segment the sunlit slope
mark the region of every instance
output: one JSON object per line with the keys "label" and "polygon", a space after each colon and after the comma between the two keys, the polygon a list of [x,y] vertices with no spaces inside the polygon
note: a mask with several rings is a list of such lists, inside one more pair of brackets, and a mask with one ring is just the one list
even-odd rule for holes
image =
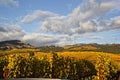
{"label": "sunlit slope", "polygon": [[37,50],[35,49],[27,48],[29,49],[25,48],[22,48],[24,49],[18,49],[8,50],[2,51],[4,50],[0,50],[0,54],[13,54],[20,53],[24,53],[35,52]]}
{"label": "sunlit slope", "polygon": [[80,51],[90,51],[99,52],[103,52],[114,53],[119,54],[120,52],[120,44],[100,44],[92,43],[94,44],[90,43],[92,44],[80,44],[72,45],[64,46],[64,49],[67,51],[71,51],[75,52]]}
{"label": "sunlit slope", "polygon": [[[99,54],[101,54],[109,57],[113,60],[116,61],[120,61],[120,55],[118,54],[107,53],[99,52],[92,52],[89,51],[85,52],[58,52],[58,54],[59,56],[68,57],[79,59],[84,59],[92,61],[96,61]],[[49,59],[52,55],[52,53],[46,53],[39,52],[35,53],[35,55],[36,57],[47,56]]]}

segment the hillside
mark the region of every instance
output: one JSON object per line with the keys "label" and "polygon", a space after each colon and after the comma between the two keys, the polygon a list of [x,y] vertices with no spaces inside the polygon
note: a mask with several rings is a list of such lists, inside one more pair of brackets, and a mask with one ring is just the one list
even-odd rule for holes
{"label": "hillside", "polygon": [[38,51],[43,52],[60,52],[64,51],[64,48],[63,47],[55,46],[42,46],[37,48],[40,50]]}
{"label": "hillside", "polygon": [[86,51],[101,52],[116,53],[120,53],[120,44],[100,44],[94,43],[86,44],[82,44],[68,45],[62,47],[56,46],[48,46],[34,47],[27,43],[23,42],[19,40],[10,40],[8,41],[4,41],[0,42],[0,50],[8,50],[17,49],[32,48],[37,49],[37,51],[42,52],[57,52],[70,51],[77,52],[82,51]]}
{"label": "hillside", "polygon": [[10,40],[8,41],[4,41],[0,42],[0,50],[7,50],[16,49],[27,48],[31,48],[34,47],[30,45],[30,44],[22,42],[19,40]]}
{"label": "hillside", "polygon": [[72,45],[64,46],[64,49],[67,51],[89,51],[102,52],[116,53],[120,53],[120,44],[102,44],[92,43],[94,44],[90,43],[92,44],[80,44]]}
{"label": "hillside", "polygon": [[[117,61],[115,62],[120,62],[120,55],[118,54],[107,53],[103,52],[99,52],[87,51],[81,52],[83,51],[79,52],[72,52],[66,51],[68,52],[57,52],[59,56],[68,57],[78,59],[83,59],[88,60],[94,62],[96,62],[98,58],[98,54],[99,56],[100,54],[108,57],[112,60]],[[52,56],[52,53],[48,53],[46,54],[42,52],[36,52],[35,55],[36,57],[40,57],[47,56],[49,58],[53,57]]]}

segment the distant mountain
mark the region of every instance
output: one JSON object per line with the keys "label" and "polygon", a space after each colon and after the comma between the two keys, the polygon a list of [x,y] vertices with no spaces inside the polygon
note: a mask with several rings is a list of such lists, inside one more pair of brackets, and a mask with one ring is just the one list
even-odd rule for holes
{"label": "distant mountain", "polygon": [[71,45],[67,45],[63,47],[55,46],[48,46],[34,47],[31,45],[27,43],[23,42],[19,40],[11,40],[7,41],[4,41],[0,42],[0,50],[10,50],[14,49],[29,48],[35,48],[39,50],[37,51],[44,52],[55,52],[70,51],[75,51],[73,52],[80,51],[89,51],[102,52],[117,53],[119,53],[120,55],[120,44],[99,44],[95,43],[85,44],[79,44]]}
{"label": "distant mountain", "polygon": [[64,49],[68,51],[91,51],[104,52],[116,53],[120,53],[120,44],[102,44],[93,43],[89,44],[78,44],[65,46],[64,45]]}
{"label": "distant mountain", "polygon": [[14,49],[27,48],[32,48],[34,47],[30,45],[30,44],[22,42],[19,40],[7,40],[9,41],[4,41],[0,42],[0,50],[9,50]]}
{"label": "distant mountain", "polygon": [[103,44],[91,43],[89,44],[79,44],[71,45],[67,45],[63,47],[53,46],[44,46],[38,47],[38,48],[40,52],[55,52],[68,51],[78,52],[79,51],[88,51],[101,52],[115,53],[119,53],[120,55],[120,44]]}

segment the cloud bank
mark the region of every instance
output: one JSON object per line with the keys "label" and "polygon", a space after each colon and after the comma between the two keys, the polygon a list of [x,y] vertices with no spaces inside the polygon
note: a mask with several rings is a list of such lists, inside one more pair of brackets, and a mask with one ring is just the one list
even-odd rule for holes
{"label": "cloud bank", "polygon": [[[117,10],[119,5],[120,4],[116,2],[120,0],[113,0],[86,0],[84,3],[77,7],[72,10],[71,13],[70,13],[66,15],[61,15],[48,11],[36,10],[31,13],[29,13],[23,17],[23,18],[21,21],[22,24],[31,24],[35,22],[36,22],[40,23],[39,28],[39,29],[41,32],[38,32],[29,33],[23,30],[20,25],[11,25],[4,27],[0,27],[0,35],[4,35],[1,37],[0,36],[0,40],[15,39],[20,39],[20,40],[28,42],[35,46],[52,45],[65,45],[74,44],[77,39],[78,38],[97,39],[104,39],[103,37],[94,35],[85,35],[94,33],[92,34],[99,32],[115,30],[120,30],[120,16],[111,17],[113,16],[106,17],[106,15],[110,15],[115,9]],[[1,0],[2,3],[2,5],[4,1]],[[9,1],[13,1],[15,0],[7,0]],[[42,32],[45,32],[43,33],[45,34],[41,33]]]}
{"label": "cloud bank", "polygon": [[22,19],[22,22],[26,23],[30,23],[35,21],[37,20],[41,21],[40,28],[42,30],[46,32],[50,32],[58,34],[64,34],[71,35],[78,34],[89,33],[105,31],[109,30],[118,29],[120,28],[119,23],[119,19],[115,19],[120,17],[118,16],[115,18],[114,19],[110,18],[109,20],[110,20],[111,23],[108,24],[107,21],[108,19],[101,19],[108,13],[113,11],[112,10],[116,9],[118,5],[117,1],[111,0],[110,1],[106,0],[101,0],[101,2],[97,2],[97,0],[87,0],[87,2],[82,4],[83,5],[79,6],[76,8],[69,14],[65,16],[61,16],[51,12],[46,11],[42,11],[38,10],[34,11],[33,13],[26,16]]}
{"label": "cloud bank", "polygon": [[57,45],[61,46],[66,45],[73,43],[73,40],[71,36],[71,38],[68,36],[63,35],[57,36],[47,34],[35,33],[28,33],[23,30],[20,25],[14,24],[10,24],[12,25],[5,25],[4,27],[0,27],[0,32],[1,38],[0,36],[0,41],[9,40],[21,40],[25,42],[29,43],[35,46],[39,46],[52,45]]}
{"label": "cloud bank", "polygon": [[25,34],[25,32],[19,25],[15,24],[10,24],[12,25],[5,25],[4,27],[0,27],[0,32],[1,38],[0,36],[0,41],[7,40],[21,39]]}
{"label": "cloud bank", "polygon": [[[89,5],[85,4],[87,5],[79,6],[72,11],[73,12],[65,16],[60,16],[52,17],[48,19],[47,19],[40,25],[41,29],[48,32],[49,31],[54,33],[69,34],[81,34],[91,32],[96,32],[116,29],[120,28],[118,20],[120,19],[116,19],[120,17],[116,17],[115,19],[111,19],[110,18],[111,23],[107,24],[107,20],[103,20],[102,17],[115,8],[116,8],[117,3],[113,1],[109,2],[103,2],[99,3],[95,2],[94,3],[88,2]],[[116,22],[114,21],[116,20]]]}
{"label": "cloud bank", "polygon": [[22,20],[21,22],[26,23],[30,23],[34,21],[44,20],[50,17],[53,17],[57,15],[57,14],[47,11],[35,10],[37,11],[35,11],[31,14],[26,15]]}

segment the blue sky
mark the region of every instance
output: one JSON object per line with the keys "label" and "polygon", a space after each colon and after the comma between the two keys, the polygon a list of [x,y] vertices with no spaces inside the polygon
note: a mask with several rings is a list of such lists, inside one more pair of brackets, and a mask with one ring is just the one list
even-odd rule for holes
{"label": "blue sky", "polygon": [[44,0],[0,0],[0,32],[1,38],[0,36],[0,41],[17,39],[31,44],[36,46],[51,45],[57,45],[61,46],[74,44],[81,43],[120,43],[120,37],[119,39],[120,33],[120,0],[62,0],[64,1],[56,0],[50,0],[52,1]]}

